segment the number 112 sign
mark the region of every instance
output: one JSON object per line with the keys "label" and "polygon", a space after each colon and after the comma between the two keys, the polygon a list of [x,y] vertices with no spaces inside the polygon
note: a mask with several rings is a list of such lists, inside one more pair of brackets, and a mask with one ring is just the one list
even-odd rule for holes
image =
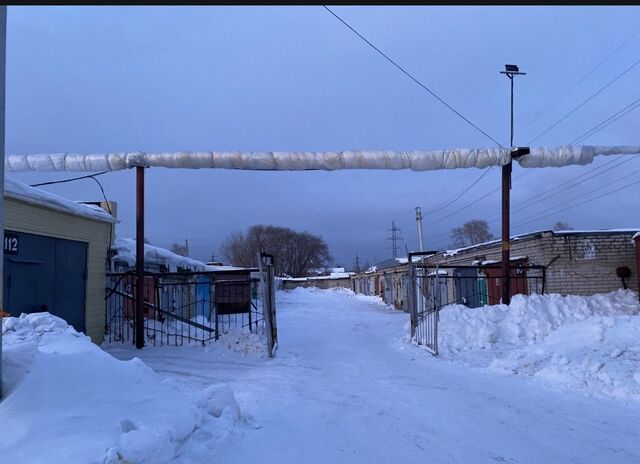
{"label": "number 112 sign", "polygon": [[18,254],[19,246],[19,237],[15,234],[5,233],[4,238],[4,254]]}

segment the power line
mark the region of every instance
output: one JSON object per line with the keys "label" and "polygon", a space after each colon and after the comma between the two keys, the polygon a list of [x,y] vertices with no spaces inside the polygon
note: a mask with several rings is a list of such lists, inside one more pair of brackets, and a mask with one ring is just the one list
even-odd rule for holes
{"label": "power line", "polygon": [[579,143],[603,129],[636,109],[640,106],[640,97],[634,101],[597,125],[593,127],[575,139],[570,143],[571,145]]}
{"label": "power line", "polygon": [[54,184],[70,182],[83,179],[89,178],[93,178],[97,176],[105,174],[110,171],[103,171],[97,173],[71,178],[60,180],[44,182],[30,185],[32,187],[37,187]]}
{"label": "power line", "polygon": [[530,145],[544,135],[554,128],[598,95],[639,64],[640,64],[640,60],[638,60],[613,79],[606,84],[597,91],[582,102],[546,129],[539,134],[527,144]]}
{"label": "power line", "polygon": [[481,175],[456,197],[447,201],[441,205],[427,212],[429,214],[439,211],[451,205],[463,196],[469,191],[481,180],[495,168],[495,166],[491,166],[488,170],[485,170]]}
{"label": "power line", "polygon": [[[476,199],[472,201],[460,208],[449,214],[438,219],[434,222],[429,225],[434,226],[442,222],[450,217],[455,215],[473,205],[483,200],[487,197],[501,190],[501,186],[493,189],[482,196],[480,196]],[[514,181],[532,172],[532,170],[528,170],[521,173],[513,179]]]}
{"label": "power line", "polygon": [[337,14],[324,4],[323,8],[327,11],[362,40],[413,81],[430,94],[451,111],[490,140],[502,148],[504,148],[500,143],[454,108],[423,83],[406,70],[366,38],[353,27]]}
{"label": "power line", "polygon": [[[599,187],[594,188],[589,192],[590,194],[604,189],[609,187],[613,184],[621,181],[639,173],[640,173],[640,170],[636,170],[621,177],[611,181],[607,184]],[[562,202],[559,206],[569,203],[582,197],[574,197],[573,199]],[[532,216],[528,216],[526,219]],[[494,222],[493,220],[489,222]]]}
{"label": "power line", "polygon": [[640,33],[640,29],[638,29],[629,37],[590,70],[575,82],[551,103],[533,118],[527,124],[523,129],[527,128],[544,114],[575,88],[590,76],[607,61]]}
{"label": "power line", "polygon": [[[536,197],[525,201],[512,212],[512,215],[529,208],[547,199],[557,195],[565,191],[573,188],[593,178],[601,175],[616,168],[621,165],[639,159],[637,158],[628,158],[601,172],[596,173],[577,182],[575,181],[591,173],[602,169],[610,164],[620,160],[625,155],[621,155],[616,158],[611,160],[576,177],[567,183],[563,183],[539,193]],[[494,222],[500,219],[500,216],[496,216],[491,218],[488,222]],[[553,193],[550,193],[559,188],[561,189]]]}
{"label": "power line", "polygon": [[519,227],[526,224],[551,216],[558,213],[566,211],[590,202],[594,201],[598,199],[612,194],[635,185],[640,184],[640,181],[635,181],[631,183],[606,193],[589,199],[572,206],[537,217],[527,221],[516,224],[514,227]]}

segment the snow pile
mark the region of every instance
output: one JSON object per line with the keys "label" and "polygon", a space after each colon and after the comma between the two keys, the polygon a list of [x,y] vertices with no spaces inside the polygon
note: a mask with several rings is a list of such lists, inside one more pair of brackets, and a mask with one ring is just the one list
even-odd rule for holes
{"label": "snow pile", "polygon": [[442,357],[461,359],[476,365],[487,366],[494,371],[536,376],[548,384],[563,389],[579,389],[588,394],[640,400],[640,307],[637,293],[627,290],[619,290],[609,293],[590,296],[530,295],[515,295],[510,305],[497,305],[471,309],[460,305],[447,306],[440,312],[439,335],[439,347]]}
{"label": "snow pile", "polygon": [[260,333],[248,333],[241,330],[230,330],[226,333],[222,333],[217,341],[209,343],[205,349],[205,352],[221,349],[227,349],[231,351],[245,355],[256,355],[260,357],[266,357],[266,336],[262,334],[264,330],[261,326],[257,329]]}
{"label": "snow pile", "polygon": [[462,305],[449,305],[440,312],[439,336],[439,347],[445,353],[453,353],[486,349],[501,350],[510,350],[516,347],[540,342],[552,332],[563,325],[581,321],[592,316],[610,316],[636,314],[640,311],[637,294],[631,291],[619,290],[606,294],[598,294],[591,296],[561,296],[557,294],[545,295],[514,295],[510,305],[494,305],[471,309]]}
{"label": "snow pile", "polygon": [[202,392],[199,398],[189,398],[161,379],[138,358],[120,362],[92,343],[88,337],[77,332],[64,321],[47,313],[36,313],[14,318],[5,318],[3,322],[4,377],[5,398],[0,404],[0,423],[12,425],[4,428],[0,448],[3,462],[124,463],[155,463],[166,462],[173,458],[183,442],[197,429],[208,424],[227,409],[237,410],[232,394],[221,395],[214,390]]}
{"label": "snow pile", "polygon": [[640,316],[617,316],[615,317],[591,317],[583,321],[560,327],[538,344],[526,346],[492,362],[490,368],[498,372],[521,374],[534,376],[548,384],[557,386],[564,390],[581,390],[591,394],[607,396],[618,399],[632,399],[640,401]]}

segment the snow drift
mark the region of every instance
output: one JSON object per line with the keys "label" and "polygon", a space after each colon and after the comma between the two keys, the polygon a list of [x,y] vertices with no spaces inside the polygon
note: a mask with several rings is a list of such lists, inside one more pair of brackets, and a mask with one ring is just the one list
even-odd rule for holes
{"label": "snow drift", "polygon": [[530,295],[515,295],[509,306],[497,305],[471,309],[460,305],[447,306],[440,312],[439,335],[440,354],[445,358],[462,360],[474,365],[489,367],[492,371],[535,376],[549,385],[563,389],[580,390],[588,394],[624,399],[640,400],[640,307],[637,293],[626,290],[618,290],[610,293],[590,296]]}
{"label": "snow drift", "polygon": [[[235,151],[229,152],[178,152],[166,153],[124,152],[97,154],[63,153],[47,154],[8,155],[5,160],[5,170],[9,172],[32,171],[111,171],[127,169],[138,166],[201,169],[275,170],[281,171],[361,169],[413,170],[418,171],[464,168],[482,168],[505,165],[511,161],[511,150],[507,148],[460,148],[456,149],[425,151],[367,151],[361,150],[314,152],[288,152],[274,151],[252,152]],[[597,155],[640,154],[640,146],[568,146],[531,148],[531,153],[516,159],[524,167],[553,167],[590,164]]]}
{"label": "snow drift", "polygon": [[153,463],[166,462],[172,458],[183,441],[212,417],[223,417],[223,411],[231,410],[233,418],[238,415],[232,393],[221,393],[219,388],[206,390],[196,398],[188,398],[162,380],[137,357],[127,362],[117,360],[92,343],[88,337],[77,332],[64,321],[47,313],[36,313],[14,318],[5,318],[2,326],[5,369],[5,398],[0,404],[0,423],[12,425],[3,428],[0,452],[3,462],[54,463]]}

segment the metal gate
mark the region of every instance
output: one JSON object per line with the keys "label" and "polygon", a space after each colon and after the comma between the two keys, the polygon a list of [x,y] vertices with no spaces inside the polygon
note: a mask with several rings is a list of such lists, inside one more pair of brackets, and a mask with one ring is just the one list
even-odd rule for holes
{"label": "metal gate", "polygon": [[[411,334],[413,342],[423,346],[434,355],[438,355],[438,326],[440,310],[446,306],[455,304],[465,306],[471,311],[475,308],[488,304],[490,305],[499,304],[501,300],[502,271],[499,263],[488,263],[484,265],[448,265],[428,264],[425,258],[434,252],[417,252],[409,254],[409,300],[411,320]],[[528,265],[525,259],[512,263],[510,279],[512,294],[528,294],[537,293],[544,294],[545,280],[545,267],[540,265]]]}
{"label": "metal gate", "polygon": [[425,256],[432,253],[419,252],[409,254],[409,307],[411,322],[411,336],[413,341],[419,345],[423,345],[426,349],[434,355],[438,355],[438,329],[439,311],[442,304],[444,289],[440,281],[438,268],[434,272],[430,272],[428,267],[421,262],[413,262],[413,256]]}
{"label": "metal gate", "polygon": [[[180,346],[186,344],[206,344],[218,340],[220,336],[232,332],[254,333],[265,337],[269,357],[273,357],[277,347],[277,337],[274,277],[274,257],[261,252],[258,256],[258,268],[224,271],[157,273],[146,272],[144,283],[143,333],[145,345],[157,345]],[[136,286],[136,275],[132,272],[107,274],[105,342],[135,342]]]}

